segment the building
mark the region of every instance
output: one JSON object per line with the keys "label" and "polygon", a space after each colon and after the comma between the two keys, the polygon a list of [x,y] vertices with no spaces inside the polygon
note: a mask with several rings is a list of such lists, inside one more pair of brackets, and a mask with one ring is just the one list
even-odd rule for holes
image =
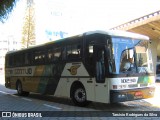
{"label": "building", "polygon": [[0,49],[0,75],[4,75],[4,71],[5,59],[5,54],[9,51],[17,50],[21,47],[18,46],[20,46],[19,42],[15,40],[13,35],[5,35],[2,31],[0,34],[1,38],[0,36],[0,46],[1,44]]}

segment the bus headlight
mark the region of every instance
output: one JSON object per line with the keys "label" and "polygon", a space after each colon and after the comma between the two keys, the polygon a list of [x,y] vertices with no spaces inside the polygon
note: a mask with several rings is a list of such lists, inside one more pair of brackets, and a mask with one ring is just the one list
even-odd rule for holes
{"label": "bus headlight", "polygon": [[118,95],[118,98],[122,98],[121,99],[126,97],[126,95],[125,94],[122,94]]}

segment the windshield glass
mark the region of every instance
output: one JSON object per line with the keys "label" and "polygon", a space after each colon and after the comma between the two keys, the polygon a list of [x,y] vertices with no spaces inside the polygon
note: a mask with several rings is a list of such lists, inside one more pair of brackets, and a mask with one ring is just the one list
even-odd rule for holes
{"label": "windshield glass", "polygon": [[135,39],[127,38],[113,37],[112,40],[112,52],[111,59],[109,62],[109,63],[111,67],[110,72],[115,74],[126,73],[152,73],[153,71],[153,67],[151,53],[150,49],[148,47],[148,41],[143,40],[139,40]]}

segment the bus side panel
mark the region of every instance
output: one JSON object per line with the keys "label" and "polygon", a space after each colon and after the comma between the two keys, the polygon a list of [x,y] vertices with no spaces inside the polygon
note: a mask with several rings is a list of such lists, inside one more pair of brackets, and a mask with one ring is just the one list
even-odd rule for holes
{"label": "bus side panel", "polygon": [[61,78],[58,85],[57,89],[54,95],[55,96],[67,97],[68,99],[70,96],[70,92],[72,84],[77,81],[80,81],[83,85],[86,91],[87,96],[87,100],[91,101],[95,101],[94,86],[94,81],[90,80],[90,78],[78,78],[74,77],[76,78]]}
{"label": "bus side panel", "polygon": [[65,64],[63,63],[56,63],[58,64],[53,64],[45,65],[43,72],[41,75],[40,81],[38,85],[38,91],[39,93],[48,94],[54,95],[55,92],[57,87],[60,80],[61,74],[64,69]]}
{"label": "bus side panel", "polygon": [[38,89],[41,77],[25,77],[25,80],[22,81],[23,89],[24,91],[33,92],[37,92],[38,94]]}
{"label": "bus side panel", "polygon": [[48,80],[49,79],[46,79],[44,75],[46,74],[44,74],[45,70],[46,67],[44,66],[37,66],[34,74],[35,77],[35,79],[37,75],[39,77],[35,80],[37,81],[36,88],[36,92],[40,93],[44,93]]}
{"label": "bus side panel", "polygon": [[35,92],[45,94],[54,94],[58,85],[60,78],[61,74],[64,69],[65,64],[59,63],[55,64],[43,65],[36,66],[24,67],[10,68],[6,69],[6,78],[5,76],[6,86],[7,88],[16,89],[16,82],[19,80],[22,84],[23,90],[29,92]]}
{"label": "bus side panel", "polygon": [[41,76],[44,70],[44,66],[31,66],[29,67],[23,67],[7,68],[6,71],[6,76],[5,78],[6,82],[6,86],[7,88],[16,89],[16,84],[18,81],[21,82],[23,89],[23,91],[34,92],[39,92],[37,91]]}
{"label": "bus side panel", "polygon": [[17,77],[6,77],[7,80],[9,80],[9,85],[6,87],[12,89],[16,89],[16,85]]}
{"label": "bus side panel", "polygon": [[81,78],[80,80],[84,87],[86,91],[87,96],[87,100],[90,101],[95,101],[95,79],[89,78]]}
{"label": "bus side panel", "polygon": [[65,97],[69,98],[70,96],[70,89],[69,91],[67,87],[68,87],[69,78],[61,78],[59,82],[56,90],[54,96],[61,97]]}
{"label": "bus side panel", "polygon": [[57,90],[56,88],[55,96],[71,97],[70,96],[70,92],[72,84],[76,81],[80,81],[83,85],[86,91],[87,96],[87,100],[94,101],[95,97],[94,90],[94,82],[90,77],[83,64],[84,63],[78,62],[74,62],[72,63],[67,63],[61,76],[62,77],[59,82],[58,85]]}

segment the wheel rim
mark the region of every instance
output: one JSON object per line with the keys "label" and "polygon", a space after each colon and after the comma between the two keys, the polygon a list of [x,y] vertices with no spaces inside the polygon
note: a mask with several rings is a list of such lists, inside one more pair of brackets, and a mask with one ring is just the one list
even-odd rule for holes
{"label": "wheel rim", "polygon": [[80,102],[84,102],[86,99],[86,94],[84,89],[80,88],[76,90],[74,96],[76,100],[76,101]]}

